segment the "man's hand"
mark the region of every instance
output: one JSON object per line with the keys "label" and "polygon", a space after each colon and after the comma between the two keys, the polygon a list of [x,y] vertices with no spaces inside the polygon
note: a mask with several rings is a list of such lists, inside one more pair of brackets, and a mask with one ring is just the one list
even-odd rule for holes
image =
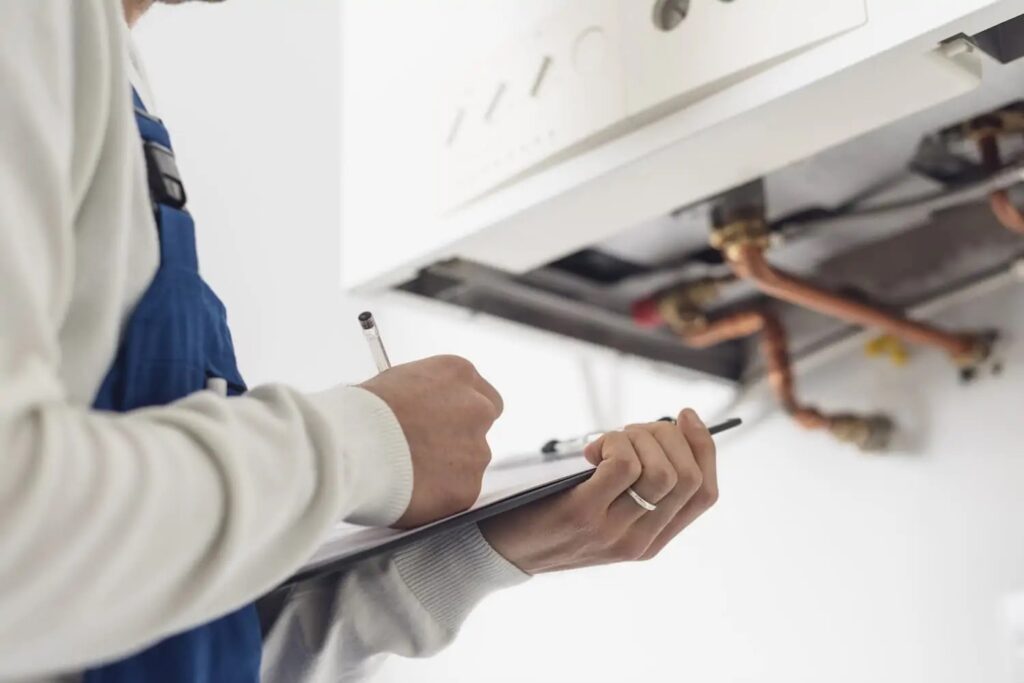
{"label": "man's hand", "polygon": [[485,435],[503,410],[502,396],[476,370],[468,360],[454,356],[437,356],[395,367],[360,385],[378,396],[388,404],[400,423],[412,454],[414,483],[411,502],[395,526],[405,528],[418,526],[470,507],[479,495],[483,473],[490,460],[491,454]]}
{"label": "man's hand", "polygon": [[[621,431],[608,433],[586,447],[585,456],[598,467],[592,478],[570,491],[499,516],[480,524],[483,534],[496,551],[525,572],[532,574],[615,562],[650,559],[717,500],[716,447],[706,427],[692,410],[686,409],[679,416],[678,425],[662,422],[630,426]],[[626,493],[629,486],[645,500],[658,506],[655,511],[646,511]]]}

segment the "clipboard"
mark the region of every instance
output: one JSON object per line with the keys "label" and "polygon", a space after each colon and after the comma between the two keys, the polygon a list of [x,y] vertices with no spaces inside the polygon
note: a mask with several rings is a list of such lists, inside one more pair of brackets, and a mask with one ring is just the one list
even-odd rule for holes
{"label": "clipboard", "polygon": [[[278,588],[283,588],[317,577],[343,571],[352,565],[382,553],[390,552],[447,530],[476,523],[567,490],[589,479],[595,469],[579,452],[551,455],[536,454],[521,460],[522,472],[510,483],[507,476],[514,468],[492,466],[485,475],[482,496],[472,508],[411,530],[363,527],[346,524],[338,524],[311,560]],[[742,420],[734,418],[709,428],[711,435],[719,434],[740,425]]]}

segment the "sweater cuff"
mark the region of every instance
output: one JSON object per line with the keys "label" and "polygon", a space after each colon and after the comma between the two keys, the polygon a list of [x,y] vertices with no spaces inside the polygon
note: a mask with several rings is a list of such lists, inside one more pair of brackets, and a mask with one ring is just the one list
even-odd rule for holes
{"label": "sweater cuff", "polygon": [[471,524],[437,535],[398,551],[394,557],[394,563],[405,584],[435,621],[452,635],[456,632],[475,605],[489,593],[524,582],[530,577],[494,550],[484,538],[476,524]]}
{"label": "sweater cuff", "polygon": [[389,526],[399,519],[408,507],[413,492],[413,469],[410,449],[398,420],[385,402],[370,391],[357,387],[338,387],[309,397],[314,406],[322,413],[334,432],[334,442],[342,452],[342,465],[346,476],[345,488],[350,498],[343,521],[366,526]]}

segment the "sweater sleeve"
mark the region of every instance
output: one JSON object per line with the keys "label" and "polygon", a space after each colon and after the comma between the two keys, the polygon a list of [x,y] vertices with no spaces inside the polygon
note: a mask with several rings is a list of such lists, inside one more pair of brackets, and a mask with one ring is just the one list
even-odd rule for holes
{"label": "sweater sleeve", "polygon": [[352,683],[366,679],[387,654],[416,657],[432,655],[450,643],[473,607],[488,593],[526,581],[529,577],[491,548],[475,525],[448,531],[390,555],[372,559],[343,574],[314,578],[260,601],[259,606],[265,634],[261,679],[267,683]]}
{"label": "sweater sleeve", "polygon": [[[118,415],[93,411],[71,399],[64,383],[59,338],[66,319],[76,246],[73,225],[84,188],[76,186],[74,169],[89,165],[77,142],[108,136],[106,110],[125,98],[126,76],[113,66],[123,57],[121,0],[36,0],[0,3],[0,236],[0,679],[71,670],[122,654],[245,605],[287,577],[311,555],[331,525],[340,520],[385,525],[400,517],[412,493],[412,470],[408,446],[393,414],[379,398],[359,388],[343,387],[309,397],[282,386],[260,386],[245,397],[228,399],[203,391],[171,405]],[[94,90],[86,99],[96,110],[76,111],[75,64],[90,71]]]}

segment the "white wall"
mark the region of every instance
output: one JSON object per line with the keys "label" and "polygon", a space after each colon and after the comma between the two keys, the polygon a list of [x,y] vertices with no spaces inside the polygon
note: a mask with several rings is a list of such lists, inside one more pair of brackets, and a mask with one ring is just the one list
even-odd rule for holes
{"label": "white wall", "polygon": [[[1021,400],[1024,383],[1024,349],[1018,344],[1011,348],[1004,376],[963,388],[944,359],[924,352],[904,370],[853,358],[802,384],[806,396],[829,407],[885,408],[905,423],[918,448],[873,459],[836,445],[825,435],[802,433],[778,416],[721,442],[720,470],[722,498],[718,506],[654,562],[545,577],[489,601],[472,617],[457,645],[430,662],[394,662],[388,681],[582,681],[675,680],[708,683],[957,683],[1002,681],[1002,600],[1024,587],[1024,459]],[[942,320],[947,325],[981,326],[1005,319],[1018,339],[1024,334],[1020,286],[979,306],[953,311]]]}
{"label": "white wall", "polygon": [[[902,371],[851,357],[802,383],[807,395],[828,407],[887,407],[910,428],[907,451],[872,460],[774,417],[721,441],[722,502],[655,562],[544,577],[484,603],[453,648],[431,661],[391,660],[380,676],[382,681],[557,681],[684,680],[706,683],[956,683],[1001,681],[1001,600],[1024,587],[1024,465],[1021,419],[1024,348],[1012,346],[1004,376],[962,389],[944,360],[924,352]],[[430,107],[431,82],[419,70],[457,59],[466,42],[485,46],[546,6],[541,0],[348,1],[341,32],[336,0],[240,0],[215,7],[157,8],[137,32],[164,115],[173,131],[199,225],[203,270],[228,304],[243,369],[251,382],[284,381],[309,389],[360,379],[373,371],[352,318],[365,303],[338,293],[339,223],[382,214],[421,230],[416,210],[431,198],[415,175],[422,170],[419,107]],[[401,360],[448,350],[470,356],[506,395],[509,410],[493,434],[498,452],[533,447],[550,436],[586,430],[595,422],[583,389],[578,358],[586,355],[601,381],[609,420],[654,417],[683,402],[710,409],[725,398],[711,387],[657,375],[645,366],[499,324],[471,324],[468,317],[375,302],[393,356]],[[985,325],[1004,319],[1019,338],[1024,332],[1023,290],[1019,289],[943,316],[946,325]],[[345,113],[345,162],[338,159]],[[344,74],[344,105],[337,84]]]}

